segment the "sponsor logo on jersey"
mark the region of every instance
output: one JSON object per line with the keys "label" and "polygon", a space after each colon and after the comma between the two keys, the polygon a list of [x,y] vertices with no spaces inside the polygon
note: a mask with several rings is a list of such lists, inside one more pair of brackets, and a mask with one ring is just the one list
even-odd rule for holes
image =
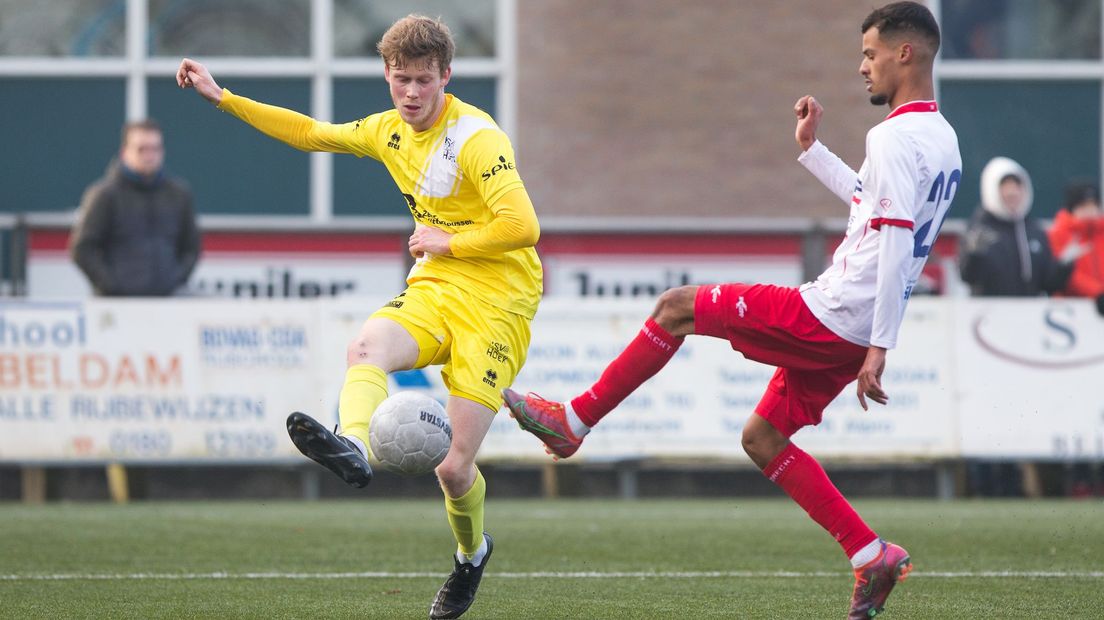
{"label": "sponsor logo on jersey", "polygon": [[419,222],[437,226],[448,227],[466,226],[474,224],[474,220],[469,219],[465,220],[452,221],[444,220],[418,205],[413,195],[404,192],[403,196],[413,217]]}
{"label": "sponsor logo on jersey", "polygon": [[443,159],[456,163],[457,155],[455,149],[455,141],[447,135],[444,139],[444,147],[442,154]]}
{"label": "sponsor logo on jersey", "polygon": [[492,341],[486,352],[486,355],[498,362],[503,363],[508,361],[509,357],[510,349],[509,345],[504,344]]}
{"label": "sponsor logo on jersey", "polygon": [[489,169],[482,172],[481,177],[483,181],[489,180],[499,173],[509,170],[514,170],[515,166],[513,162],[507,161],[504,156],[499,155],[499,163],[494,165]]}

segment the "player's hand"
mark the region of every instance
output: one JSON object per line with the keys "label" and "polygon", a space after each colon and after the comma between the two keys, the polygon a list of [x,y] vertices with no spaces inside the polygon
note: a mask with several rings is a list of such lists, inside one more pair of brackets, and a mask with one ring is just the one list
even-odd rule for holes
{"label": "player's hand", "polygon": [[184,57],[176,74],[177,84],[182,88],[194,88],[203,98],[216,105],[221,102],[222,90],[215,81],[205,66],[198,62]]}
{"label": "player's hand", "polygon": [[428,253],[432,255],[451,255],[450,241],[452,234],[434,227],[418,225],[408,240],[408,248],[411,256],[417,259]]}
{"label": "player's hand", "polygon": [[795,132],[795,139],[804,152],[816,142],[816,131],[823,113],[823,108],[812,95],[802,96],[795,104],[794,111],[798,120]]}
{"label": "player's hand", "polygon": [[866,399],[868,397],[875,402],[884,405],[888,403],[888,396],[882,388],[880,382],[885,366],[886,349],[879,347],[871,346],[858,375],[858,384],[857,391],[858,399],[864,411],[869,411]]}

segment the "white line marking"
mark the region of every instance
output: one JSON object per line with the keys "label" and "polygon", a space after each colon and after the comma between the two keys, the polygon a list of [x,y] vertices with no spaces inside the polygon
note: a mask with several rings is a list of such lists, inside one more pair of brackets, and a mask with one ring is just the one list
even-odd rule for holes
{"label": "white line marking", "polygon": [[[100,573],[16,574],[0,575],[0,581],[137,580],[242,580],[375,579],[444,578],[448,573],[430,572],[342,572],[320,573],[268,572],[250,572],[242,573],[213,572],[209,573]],[[851,575],[840,572],[739,571],[689,571],[685,572],[520,572],[490,573],[496,578],[519,579],[616,579],[620,578],[645,579],[655,578],[674,579],[700,579],[719,578],[738,579],[761,578],[839,578]],[[952,572],[911,572],[910,578],[969,578],[1002,579],[1011,578],[1104,579],[1104,571],[956,571]]]}

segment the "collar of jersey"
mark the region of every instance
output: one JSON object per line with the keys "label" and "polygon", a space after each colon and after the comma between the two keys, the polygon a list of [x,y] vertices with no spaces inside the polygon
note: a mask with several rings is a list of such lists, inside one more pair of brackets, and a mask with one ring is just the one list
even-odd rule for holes
{"label": "collar of jersey", "polygon": [[420,132],[412,132],[412,136],[414,140],[423,140],[434,134],[434,130],[441,126],[446,120],[448,116],[450,108],[453,102],[454,98],[452,94],[446,92],[444,105],[435,123],[429,128]]}
{"label": "collar of jersey", "polygon": [[933,100],[927,101],[914,101],[900,105],[887,116],[886,120],[902,114],[913,112],[938,112],[938,104]]}

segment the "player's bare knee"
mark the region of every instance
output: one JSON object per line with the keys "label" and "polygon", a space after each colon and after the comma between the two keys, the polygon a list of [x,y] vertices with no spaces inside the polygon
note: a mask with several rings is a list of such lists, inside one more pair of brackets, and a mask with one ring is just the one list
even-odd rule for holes
{"label": "player's bare knee", "polygon": [[347,364],[350,366],[361,364],[371,363],[376,359],[377,346],[372,338],[367,337],[363,335],[359,335],[347,344]]}
{"label": "player's bare knee", "polygon": [[743,430],[741,438],[741,444],[746,454],[760,467],[764,467],[784,448],[787,441],[784,437],[766,432],[762,428],[751,425],[746,425]]}
{"label": "player's bare knee", "polygon": [[675,336],[681,336],[692,332],[694,317],[694,304],[698,286],[683,286],[670,289],[662,293],[657,301],[652,317],[657,324],[669,333]]}
{"label": "player's bare knee", "polygon": [[448,495],[452,497],[459,497],[468,491],[475,478],[474,470],[471,463],[458,459],[446,458],[435,470],[439,483]]}
{"label": "player's bare knee", "polygon": [[455,479],[457,472],[456,466],[446,458],[446,460],[436,467],[435,472],[441,485],[447,487],[447,483]]}

